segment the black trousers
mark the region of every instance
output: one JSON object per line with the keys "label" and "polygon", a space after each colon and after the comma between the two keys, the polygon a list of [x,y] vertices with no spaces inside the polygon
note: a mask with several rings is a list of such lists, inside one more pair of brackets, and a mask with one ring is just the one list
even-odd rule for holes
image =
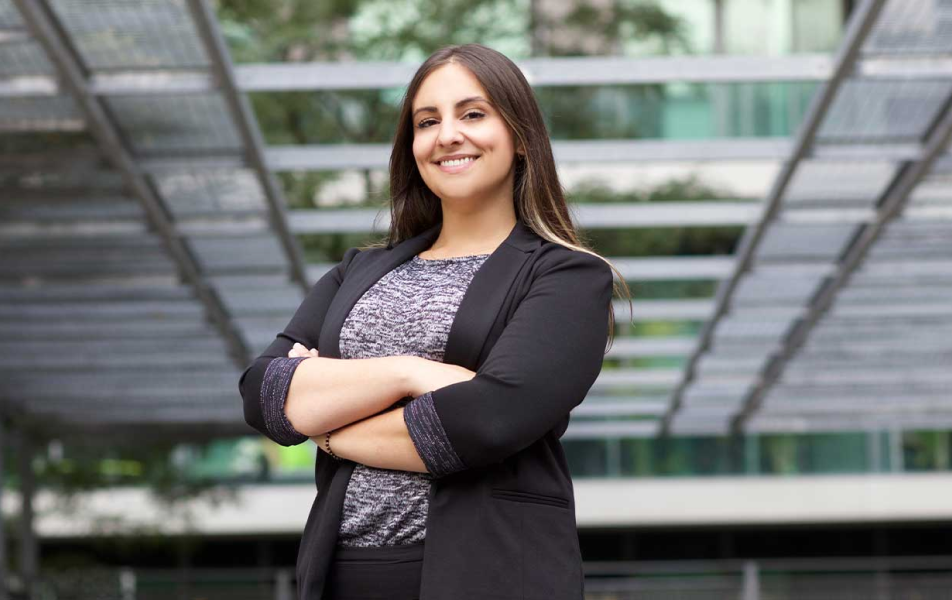
{"label": "black trousers", "polygon": [[330,568],[322,600],[419,600],[424,542],[405,545],[378,547],[351,547],[337,546]]}

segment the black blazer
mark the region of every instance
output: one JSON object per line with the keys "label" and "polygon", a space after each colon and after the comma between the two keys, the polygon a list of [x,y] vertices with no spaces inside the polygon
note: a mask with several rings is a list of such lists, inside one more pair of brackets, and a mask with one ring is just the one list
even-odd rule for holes
{"label": "black blazer", "polygon": [[[462,299],[448,335],[444,361],[476,371],[475,378],[433,391],[433,401],[447,436],[466,469],[431,480],[421,588],[421,600],[582,600],[583,572],[576,525],[573,487],[560,439],[568,424],[570,411],[582,402],[601,370],[607,338],[613,279],[609,265],[598,257],[543,240],[519,220],[505,241],[481,264]],[[314,285],[284,331],[242,374],[239,384],[247,423],[268,437],[259,401],[262,375],[271,358],[285,356],[295,340],[325,357],[340,358],[339,335],[344,320],[361,295],[388,272],[431,246],[442,228],[441,223],[390,248],[348,249],[343,260]],[[303,532],[296,564],[299,600],[320,600],[336,542],[345,490],[356,462],[335,459],[318,450],[315,474],[317,493]]]}

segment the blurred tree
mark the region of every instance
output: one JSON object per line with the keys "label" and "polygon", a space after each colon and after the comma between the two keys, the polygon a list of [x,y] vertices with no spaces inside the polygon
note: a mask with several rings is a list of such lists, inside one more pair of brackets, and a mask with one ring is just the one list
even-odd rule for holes
{"label": "blurred tree", "polygon": [[[32,462],[37,489],[54,493],[55,504],[48,509],[57,514],[88,518],[79,502],[82,493],[104,488],[139,487],[147,490],[168,519],[182,519],[188,527],[193,523],[189,506],[191,501],[200,499],[217,504],[234,499],[235,489],[221,475],[205,476],[197,471],[195,457],[201,457],[217,440],[184,445],[178,441],[157,439],[133,443],[100,438],[93,440],[71,436],[61,439],[44,437],[38,431],[30,434],[37,452]],[[88,523],[94,529],[110,534],[117,529],[144,535],[161,535],[152,525],[130,522],[127,514],[103,515]],[[14,460],[4,461],[3,485],[7,489],[19,489],[21,480]],[[17,449],[13,443],[7,443],[6,456],[14,456]]]}
{"label": "blurred tree", "polygon": [[[280,62],[378,60],[419,62],[441,46],[479,41],[517,59],[530,56],[605,55],[618,54],[623,39],[662,39],[662,47],[689,49],[682,21],[667,14],[653,1],[615,2],[604,8],[589,0],[575,1],[567,14],[553,15],[562,4],[540,0],[338,0],[317,3],[311,0],[216,0],[219,20],[236,62]],[[256,93],[251,98],[260,124],[270,144],[349,143],[384,143],[393,137],[401,97],[390,90],[352,90],[327,92]],[[644,114],[636,122],[659,123],[657,112],[663,89],[659,86],[630,86],[624,90],[579,87],[539,90],[540,98],[549,116],[553,137],[588,138],[608,135],[634,137],[650,134],[631,125],[619,129],[618,120],[629,120],[632,109]],[[339,173],[310,172],[279,174],[292,208],[312,207],[323,186],[339,178]],[[385,180],[375,186],[369,171],[363,174],[367,200],[358,206],[383,206],[388,198]],[[588,48],[580,40],[589,40]]]}

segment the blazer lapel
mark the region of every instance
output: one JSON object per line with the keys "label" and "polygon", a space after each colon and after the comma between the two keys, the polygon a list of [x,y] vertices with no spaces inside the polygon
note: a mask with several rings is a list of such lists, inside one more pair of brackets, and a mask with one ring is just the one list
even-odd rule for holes
{"label": "blazer lapel", "polygon": [[477,370],[482,351],[488,340],[492,328],[513,284],[529,257],[531,250],[541,245],[541,238],[519,220],[504,242],[487,258],[476,272],[460,303],[449,332],[443,362],[460,366],[473,371]]}
{"label": "blazer lapel", "polygon": [[339,337],[343,323],[353,307],[363,294],[386,274],[416,254],[431,246],[439,234],[442,223],[438,223],[419,234],[403,241],[392,248],[381,252],[363,269],[354,269],[346,275],[328,309],[319,339],[322,354],[327,348],[327,356],[340,359]]}

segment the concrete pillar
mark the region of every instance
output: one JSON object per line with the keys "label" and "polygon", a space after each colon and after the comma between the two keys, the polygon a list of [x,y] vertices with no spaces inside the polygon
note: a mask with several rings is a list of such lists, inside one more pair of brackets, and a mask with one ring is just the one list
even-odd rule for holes
{"label": "concrete pillar", "polygon": [[743,567],[743,582],[741,600],[760,600],[759,567],[757,563],[753,561],[746,561]]}
{"label": "concrete pillar", "polygon": [[294,594],[293,585],[292,587],[293,574],[290,569],[279,569],[276,574],[275,587],[275,600],[292,600]]}
{"label": "concrete pillar", "polygon": [[713,0],[714,22],[713,20],[714,30],[714,46],[713,50],[715,54],[724,54],[726,50],[724,15],[724,0]]}
{"label": "concrete pillar", "polygon": [[120,572],[119,578],[121,598],[123,600],[136,600],[137,584],[137,580],[134,570],[127,568],[123,568]]}
{"label": "concrete pillar", "polygon": [[900,472],[904,471],[903,438],[903,431],[897,428],[890,428],[888,432],[890,461],[889,468],[890,472]]}

